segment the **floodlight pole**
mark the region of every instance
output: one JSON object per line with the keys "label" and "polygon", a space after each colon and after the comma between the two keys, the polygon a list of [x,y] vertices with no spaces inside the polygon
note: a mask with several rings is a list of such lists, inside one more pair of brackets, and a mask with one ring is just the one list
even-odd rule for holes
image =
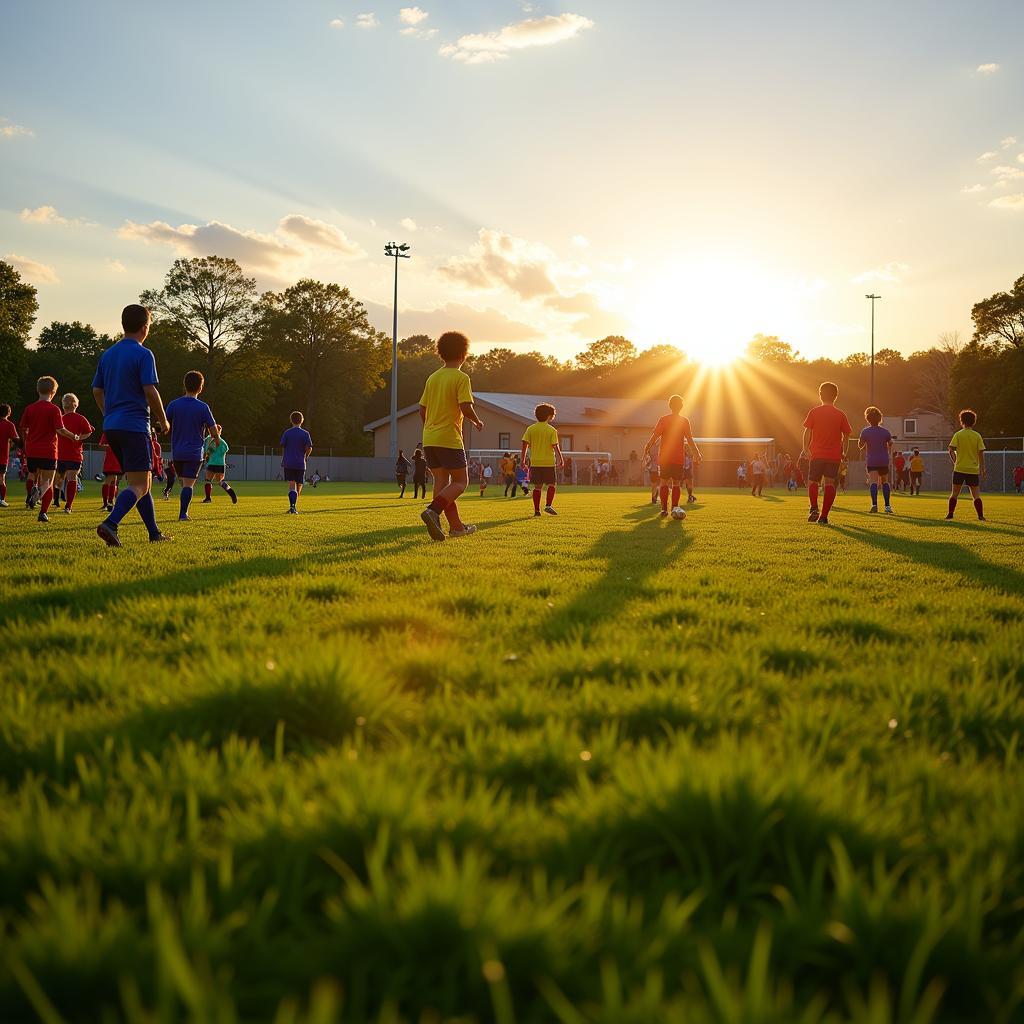
{"label": "floodlight pole", "polygon": [[871,294],[864,296],[871,301],[871,344],[870,367],[870,403],[874,406],[875,398],[875,301],[881,298],[881,295]]}
{"label": "floodlight pole", "polygon": [[398,244],[391,241],[385,245],[385,255],[395,259],[394,281],[392,356],[390,424],[390,458],[396,462],[398,452],[397,439],[398,417],[398,360],[397,337],[398,266],[398,259],[403,258],[410,258],[408,251],[410,247],[407,243]]}

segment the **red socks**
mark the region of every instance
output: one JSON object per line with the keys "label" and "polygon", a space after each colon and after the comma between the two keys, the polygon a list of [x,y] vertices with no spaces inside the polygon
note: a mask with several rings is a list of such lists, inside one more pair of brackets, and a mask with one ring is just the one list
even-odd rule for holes
{"label": "red socks", "polygon": [[951,517],[953,515],[957,502],[957,497],[950,497],[948,500],[948,513]]}
{"label": "red socks", "polygon": [[824,495],[822,507],[822,518],[827,518],[836,496],[836,487],[833,485],[826,485],[824,488]]}
{"label": "red socks", "polygon": [[983,503],[981,498],[976,498],[973,503],[979,520],[983,518]]}
{"label": "red socks", "polygon": [[532,490],[532,496],[535,512],[539,513],[540,509],[541,493],[540,487],[538,486]]}
{"label": "red socks", "polygon": [[25,482],[26,488],[26,493],[30,495],[34,486],[34,482],[31,478],[27,478]]}
{"label": "red socks", "polygon": [[818,509],[818,502],[819,486],[816,481],[812,481],[809,485],[808,493],[811,507],[814,509]]}
{"label": "red socks", "polygon": [[53,489],[50,485],[42,496],[41,505],[41,513],[45,514],[50,507],[53,495]]}
{"label": "red socks", "polygon": [[552,507],[556,489],[554,485],[549,485],[547,489],[546,501],[546,505],[549,507]]}
{"label": "red socks", "polygon": [[458,512],[456,501],[451,501],[445,505],[443,513],[448,521],[450,529],[457,530],[464,528]]}
{"label": "red socks", "polygon": [[70,510],[77,492],[77,481],[71,481],[67,483],[65,490],[65,508]]}
{"label": "red socks", "polygon": [[667,484],[660,487],[660,498],[663,511],[668,512],[669,488]]}
{"label": "red socks", "polygon": [[671,499],[672,507],[674,508],[679,506],[680,495],[681,491],[679,485],[672,486]]}
{"label": "red socks", "polygon": [[208,500],[212,498],[212,486],[210,482],[206,482],[204,490],[205,490],[205,496]]}
{"label": "red socks", "polygon": [[439,515],[445,511],[446,503],[445,499],[436,497],[429,503],[428,508],[439,514]]}

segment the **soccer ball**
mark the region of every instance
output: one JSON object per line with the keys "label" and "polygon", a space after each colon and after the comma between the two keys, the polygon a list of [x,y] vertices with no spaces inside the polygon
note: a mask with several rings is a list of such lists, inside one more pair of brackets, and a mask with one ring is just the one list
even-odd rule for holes
{"label": "soccer ball", "polygon": [[686,518],[687,514],[684,508],[680,507],[676,507],[672,509],[671,514],[672,518],[680,521]]}

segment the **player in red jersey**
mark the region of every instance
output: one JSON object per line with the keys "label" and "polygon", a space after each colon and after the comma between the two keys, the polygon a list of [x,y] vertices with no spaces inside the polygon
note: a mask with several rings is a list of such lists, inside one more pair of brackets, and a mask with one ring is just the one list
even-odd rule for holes
{"label": "player in red jersey", "polygon": [[76,434],[79,440],[72,440],[62,435],[58,437],[58,456],[57,471],[59,479],[55,484],[54,506],[58,507],[57,495],[62,485],[64,489],[64,514],[71,514],[78,487],[78,478],[83,462],[83,452],[82,441],[90,436],[95,429],[85,416],[77,412],[79,401],[76,395],[69,393],[62,396],[63,418],[64,427]]}
{"label": "player in red jersey", "polygon": [[659,471],[660,482],[661,518],[669,515],[669,501],[671,488],[671,508],[678,507],[682,482],[686,475],[687,447],[690,451],[692,460],[698,465],[702,462],[702,456],[694,440],[689,419],[682,415],[683,398],[674,394],[669,400],[670,413],[661,417],[644,449],[644,459],[660,438]]}
{"label": "player in red jersey", "polygon": [[57,467],[58,449],[58,437],[63,436],[77,442],[80,437],[64,427],[61,411],[53,403],[57,388],[57,382],[52,376],[44,376],[37,380],[37,392],[39,399],[24,409],[19,426],[25,439],[25,449],[30,473],[35,473],[35,484],[29,497],[28,505],[30,509],[40,502],[39,522],[49,522],[47,514],[53,495],[53,482]]}
{"label": "player in red jersey", "polygon": [[7,487],[6,477],[10,455],[10,444],[12,440],[19,440],[19,435],[14,424],[10,419],[11,411],[11,406],[4,402],[0,407],[0,507],[9,507],[6,498]]}
{"label": "player in red jersey", "polygon": [[111,511],[117,496],[119,479],[122,474],[122,468],[114,452],[107,442],[106,435],[102,434],[99,443],[106,450],[102,470],[103,475],[102,496],[104,511]]}
{"label": "player in red jersey", "polygon": [[[831,382],[823,382],[818,389],[820,405],[810,410],[805,419],[801,457],[809,460],[808,480],[810,508],[807,522],[829,525],[828,515],[836,496],[836,484],[839,474],[840,463],[846,452],[852,428],[846,415],[835,406],[839,391],[837,385]],[[824,482],[824,495],[820,513],[818,507],[819,480]]]}

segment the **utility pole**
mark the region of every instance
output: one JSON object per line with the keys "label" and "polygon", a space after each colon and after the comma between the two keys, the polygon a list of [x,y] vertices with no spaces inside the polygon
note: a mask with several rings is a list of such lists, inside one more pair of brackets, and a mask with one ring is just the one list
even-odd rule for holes
{"label": "utility pole", "polygon": [[397,442],[398,416],[398,364],[397,331],[398,315],[397,311],[398,295],[398,259],[403,258],[410,258],[409,250],[410,246],[406,243],[399,244],[390,242],[385,245],[385,255],[395,259],[393,315],[392,356],[390,426],[390,456],[393,462],[397,460],[398,447]]}
{"label": "utility pole", "polygon": [[864,296],[871,301],[871,342],[870,365],[870,404],[875,405],[875,301],[881,298],[881,295],[871,294]]}

